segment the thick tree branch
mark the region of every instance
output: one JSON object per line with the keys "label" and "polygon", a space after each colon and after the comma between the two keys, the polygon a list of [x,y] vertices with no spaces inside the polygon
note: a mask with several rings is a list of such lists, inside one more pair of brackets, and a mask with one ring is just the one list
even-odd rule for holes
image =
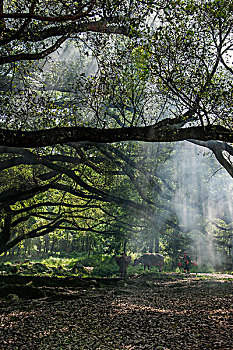
{"label": "thick tree branch", "polygon": [[0,57],[0,65],[4,65],[2,64],[17,62],[25,60],[36,60],[41,59],[46,57],[50,54],[57,50],[60,46],[68,37],[67,36],[63,36],[59,39],[52,45],[46,49],[37,53],[22,53],[14,55],[4,56]]}
{"label": "thick tree branch", "polygon": [[33,205],[24,207],[20,209],[17,209],[12,211],[13,215],[21,214],[29,212],[39,208],[40,209],[44,207],[50,206],[51,207],[62,207],[66,208],[77,209],[80,211],[92,209],[98,208],[96,209],[103,209],[98,205],[91,205],[87,204],[91,201],[89,201],[83,205],[79,204],[74,204],[63,202],[58,202],[48,201],[44,201],[46,202],[37,203]]}
{"label": "thick tree branch", "polygon": [[49,146],[71,142],[85,142],[87,141],[99,143],[110,143],[122,141],[128,141],[163,142],[170,142],[181,141],[189,139],[202,140],[202,141],[219,140],[229,142],[233,142],[233,135],[232,130],[218,125],[214,126],[209,126],[204,128],[200,126],[183,128],[176,125],[169,125],[158,127],[156,124],[152,126],[125,128],[102,129],[87,127],[60,127],[35,131],[23,131],[0,129],[0,146],[32,148]]}
{"label": "thick tree branch", "polygon": [[40,193],[44,193],[50,189],[52,185],[48,184],[49,185],[40,186],[36,186],[30,189],[25,189],[25,187],[20,188],[22,189],[11,188],[10,190],[4,191],[0,194],[0,210],[7,207],[8,205],[12,205],[19,201],[27,200],[28,199],[33,198],[36,194]]}
{"label": "thick tree branch", "polygon": [[114,164],[120,167],[125,175],[128,176],[128,177],[135,188],[137,192],[143,201],[150,205],[150,204],[154,205],[154,202],[150,200],[147,196],[145,192],[140,186],[137,179],[135,177],[135,173],[134,173],[132,168],[128,165],[127,164],[125,165],[122,163],[116,162],[113,155],[108,152],[108,150],[103,148],[101,148],[101,151],[107,158],[111,160],[112,164]]}
{"label": "thick tree branch", "polygon": [[[11,158],[6,160],[0,161],[0,171],[2,170],[11,168],[20,165],[34,165],[38,164],[36,160],[29,159],[26,157],[13,157]],[[65,163],[78,164],[82,163],[79,157],[74,157],[62,155],[56,155],[52,156],[48,156],[42,157],[52,162],[55,161],[59,161]],[[4,150],[5,149],[3,153],[6,153],[6,149],[4,146]],[[0,145],[0,154],[1,152],[2,147]],[[9,148],[9,153],[13,153],[12,152]]]}
{"label": "thick tree branch", "polygon": [[[73,37],[71,38],[79,37],[81,33],[94,32],[92,33],[115,34],[129,36],[130,27],[129,25],[119,26],[117,18],[115,21],[106,19],[107,20],[102,20],[85,23],[74,23],[63,25],[54,25],[54,26],[35,31],[29,30],[25,33],[25,32],[22,33],[18,31],[9,30],[8,34],[6,30],[6,35],[0,41],[0,45],[5,45],[12,41],[16,37],[20,40],[24,42],[32,42],[36,43],[45,41],[45,40],[61,36],[65,36],[67,39]],[[48,54],[52,53],[54,51],[48,52]],[[6,62],[12,62],[10,59]],[[44,57],[37,57],[40,58]]]}
{"label": "thick tree branch", "polygon": [[233,176],[233,163],[229,160],[226,159],[223,154],[224,151],[228,152],[232,157],[233,153],[233,147],[232,147],[224,142],[220,142],[212,140],[210,141],[202,141],[192,140],[188,140],[188,141],[203,147],[207,148],[213,152],[215,156],[218,161],[226,170],[230,175],[232,178]]}
{"label": "thick tree branch", "polygon": [[22,234],[11,240],[11,241],[0,247],[0,254],[8,250],[13,247],[20,242],[25,239],[29,238],[33,238],[43,236],[49,233],[54,231],[60,225],[65,221],[65,219],[61,219],[59,220],[55,220],[52,224],[50,223],[46,225],[42,226],[39,227],[29,232],[25,233]]}
{"label": "thick tree branch", "polygon": [[44,16],[36,14],[31,11],[27,13],[0,13],[0,18],[9,19],[32,19],[40,21],[53,22],[57,22],[74,21],[78,20],[81,18],[85,17],[90,13],[94,6],[96,2],[96,0],[92,0],[87,10],[86,11],[77,13],[73,15],[53,16]]}

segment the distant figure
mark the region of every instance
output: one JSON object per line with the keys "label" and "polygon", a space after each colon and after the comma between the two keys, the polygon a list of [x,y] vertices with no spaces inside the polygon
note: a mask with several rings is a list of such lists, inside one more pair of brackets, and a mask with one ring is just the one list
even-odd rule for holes
{"label": "distant figure", "polygon": [[11,266],[13,267],[9,267],[11,268],[9,269],[12,274],[17,274],[18,270],[18,267],[16,266]]}
{"label": "distant figure", "polygon": [[127,256],[127,254],[126,253],[122,253],[121,256],[117,257],[118,256],[114,257],[114,258],[116,262],[119,267],[119,271],[121,279],[122,278],[126,278],[127,274],[127,267],[130,265],[131,261],[131,256]]}
{"label": "distant figure", "polygon": [[183,260],[184,267],[183,271],[185,274],[187,270],[187,273],[190,273],[190,266],[192,262],[191,259],[186,251],[185,250],[184,255],[183,257],[179,257]]}

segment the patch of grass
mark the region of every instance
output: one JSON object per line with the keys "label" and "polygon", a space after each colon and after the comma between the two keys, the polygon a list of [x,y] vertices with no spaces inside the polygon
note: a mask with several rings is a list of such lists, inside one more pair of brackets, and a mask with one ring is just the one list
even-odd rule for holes
{"label": "patch of grass", "polygon": [[86,267],[94,267],[92,272],[92,276],[109,277],[113,276],[117,276],[118,270],[117,264],[115,262],[112,256],[104,255],[95,255],[89,256],[82,254],[78,255],[80,256],[70,258],[66,258],[50,257],[45,259],[33,261],[35,262],[39,262],[49,267],[56,267],[60,266],[64,268],[71,269],[75,264],[80,265]]}

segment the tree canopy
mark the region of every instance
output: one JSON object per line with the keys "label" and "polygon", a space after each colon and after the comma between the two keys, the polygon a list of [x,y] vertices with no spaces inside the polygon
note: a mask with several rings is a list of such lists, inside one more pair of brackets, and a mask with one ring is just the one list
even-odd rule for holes
{"label": "tree canopy", "polygon": [[[32,71],[36,65],[31,61],[46,57],[68,39],[90,45],[98,60],[98,69],[93,80],[72,87],[76,92],[81,89],[88,98],[88,115],[92,109],[92,125],[85,127],[72,116],[73,112],[69,109],[59,111],[62,117],[54,123],[41,124],[37,127],[27,124],[18,128],[9,121],[14,112],[9,109],[9,95],[4,102],[8,107],[9,118],[3,122],[0,131],[0,142],[2,146],[41,147],[69,142],[89,141],[94,142],[116,142],[126,140],[135,140],[153,142],[166,142],[193,139],[205,142],[204,146],[210,148],[224,167],[232,174],[231,164],[227,160],[223,153],[232,154],[232,149],[226,142],[232,142],[232,67],[230,55],[232,48],[232,5],[227,1],[208,1],[204,3],[197,1],[92,1],[72,3],[64,2],[17,1],[10,5],[3,1],[0,17],[2,21],[1,48],[1,66],[4,73],[2,87],[5,91],[7,84],[11,85],[17,74],[17,70],[24,69]],[[37,123],[38,114],[47,115],[48,111],[42,107],[32,112]],[[141,80],[138,96],[130,95],[130,91]],[[121,122],[116,124],[112,123],[112,110]],[[25,94],[20,98],[17,94],[17,101],[26,103]],[[22,110],[21,119],[28,118]],[[28,84],[33,82],[24,77]],[[218,141],[213,145],[212,140]]]}
{"label": "tree canopy", "polygon": [[[160,178],[156,165],[170,158],[172,151],[169,145],[159,146],[161,142],[187,141],[211,150],[220,164],[233,177],[232,157],[233,153],[232,106],[232,64],[231,59],[232,45],[233,7],[227,0],[210,1],[150,0],[133,1],[38,1],[17,0],[12,2],[2,1],[0,9],[0,68],[1,72],[0,91],[1,100],[0,135],[0,145],[2,178],[1,191],[2,229],[0,239],[2,253],[24,239],[42,236],[57,229],[78,231],[103,232],[107,235],[117,231],[139,231],[155,218],[167,229],[183,231],[168,206],[170,195],[164,189],[173,192],[176,184],[169,186],[170,178]],[[135,141],[141,141],[158,144],[154,149],[158,154],[158,163],[152,165],[146,157],[146,150]],[[130,210],[142,211],[144,223],[136,224],[133,219],[129,227]],[[160,214],[162,210],[171,214],[165,216]]]}

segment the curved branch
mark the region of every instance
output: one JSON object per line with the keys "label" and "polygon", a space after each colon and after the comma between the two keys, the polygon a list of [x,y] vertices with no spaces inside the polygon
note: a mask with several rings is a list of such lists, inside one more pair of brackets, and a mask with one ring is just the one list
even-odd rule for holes
{"label": "curved branch", "polygon": [[50,54],[57,50],[64,41],[67,40],[68,36],[66,35],[64,36],[63,36],[54,43],[56,44],[54,44],[45,50],[37,53],[24,53],[13,55],[6,56],[0,57],[0,65],[6,64],[7,63],[11,63],[26,60],[36,60],[41,59],[46,57]]}
{"label": "curved branch", "polygon": [[81,12],[74,15],[54,16],[41,16],[29,11],[28,13],[4,13],[0,14],[0,18],[11,19],[34,19],[39,21],[54,22],[55,22],[75,21],[81,18],[85,17],[90,13],[94,6],[96,2],[96,0],[92,0],[89,7],[88,8],[85,12]]}
{"label": "curved branch", "polygon": [[35,196],[36,194],[41,193],[48,191],[51,187],[53,185],[50,184],[42,186],[37,186],[30,189],[26,189],[22,187],[21,189],[12,188],[11,190],[3,191],[0,195],[0,210],[7,207],[8,205],[12,205],[19,201],[21,201],[29,199]]}
{"label": "curved branch", "polygon": [[59,202],[45,201],[46,202],[39,203],[19,209],[13,210],[13,215],[21,214],[27,212],[31,211],[35,209],[44,207],[45,206],[56,207],[60,207],[62,206],[68,208],[77,209],[77,208],[82,211],[82,210],[86,209],[85,210],[97,208],[103,210],[99,205],[89,205],[88,202],[82,205],[83,204],[72,204],[63,202]]}
{"label": "curved branch", "polygon": [[233,153],[233,147],[232,147],[224,142],[220,142],[212,140],[211,141],[207,141],[187,140],[190,142],[206,148],[207,148],[213,152],[216,158],[220,164],[224,167],[231,177],[233,177],[233,163],[229,161],[224,157],[223,152],[223,151],[227,151],[232,157]]}
{"label": "curved branch", "polygon": [[27,233],[24,233],[18,236],[14,239],[4,245],[3,244],[0,248],[0,254],[1,254],[6,251],[13,247],[20,242],[25,239],[38,237],[43,236],[53,231],[62,224],[65,220],[66,219],[61,219],[57,221],[56,222],[57,218],[55,221],[55,222],[47,224],[48,225],[41,226]]}
{"label": "curved branch", "polygon": [[[33,165],[37,164],[37,161],[30,159],[29,160],[27,156],[23,157],[13,157],[9,159],[1,161],[0,162],[0,171],[5,169],[9,169],[16,166],[21,165]],[[81,161],[78,157],[74,157],[62,155],[54,155],[52,156],[48,156],[42,157],[42,158],[50,160],[51,162],[56,161],[57,161],[74,164],[79,164],[82,162]],[[1,154],[1,149],[2,147],[0,145],[0,152]],[[9,153],[12,153],[10,149],[9,147]],[[6,153],[6,147],[5,150],[3,153]],[[46,174],[44,174],[39,176],[39,177],[44,175]]]}
{"label": "curved branch", "polygon": [[[53,26],[39,30],[35,32],[31,30],[22,33],[17,38],[24,42],[41,42],[47,39],[62,36],[67,36],[67,38],[74,38],[76,33],[78,36],[82,33],[91,32],[96,33],[113,34],[117,34],[129,36],[130,26],[126,25],[119,26],[119,20],[115,19],[104,19],[106,20],[92,21],[94,22],[83,23],[77,24],[72,22],[71,24]],[[0,40],[0,45],[4,45],[8,43],[13,40],[14,36],[17,35],[18,31],[9,30],[8,33],[6,29],[6,33],[5,37]]]}

